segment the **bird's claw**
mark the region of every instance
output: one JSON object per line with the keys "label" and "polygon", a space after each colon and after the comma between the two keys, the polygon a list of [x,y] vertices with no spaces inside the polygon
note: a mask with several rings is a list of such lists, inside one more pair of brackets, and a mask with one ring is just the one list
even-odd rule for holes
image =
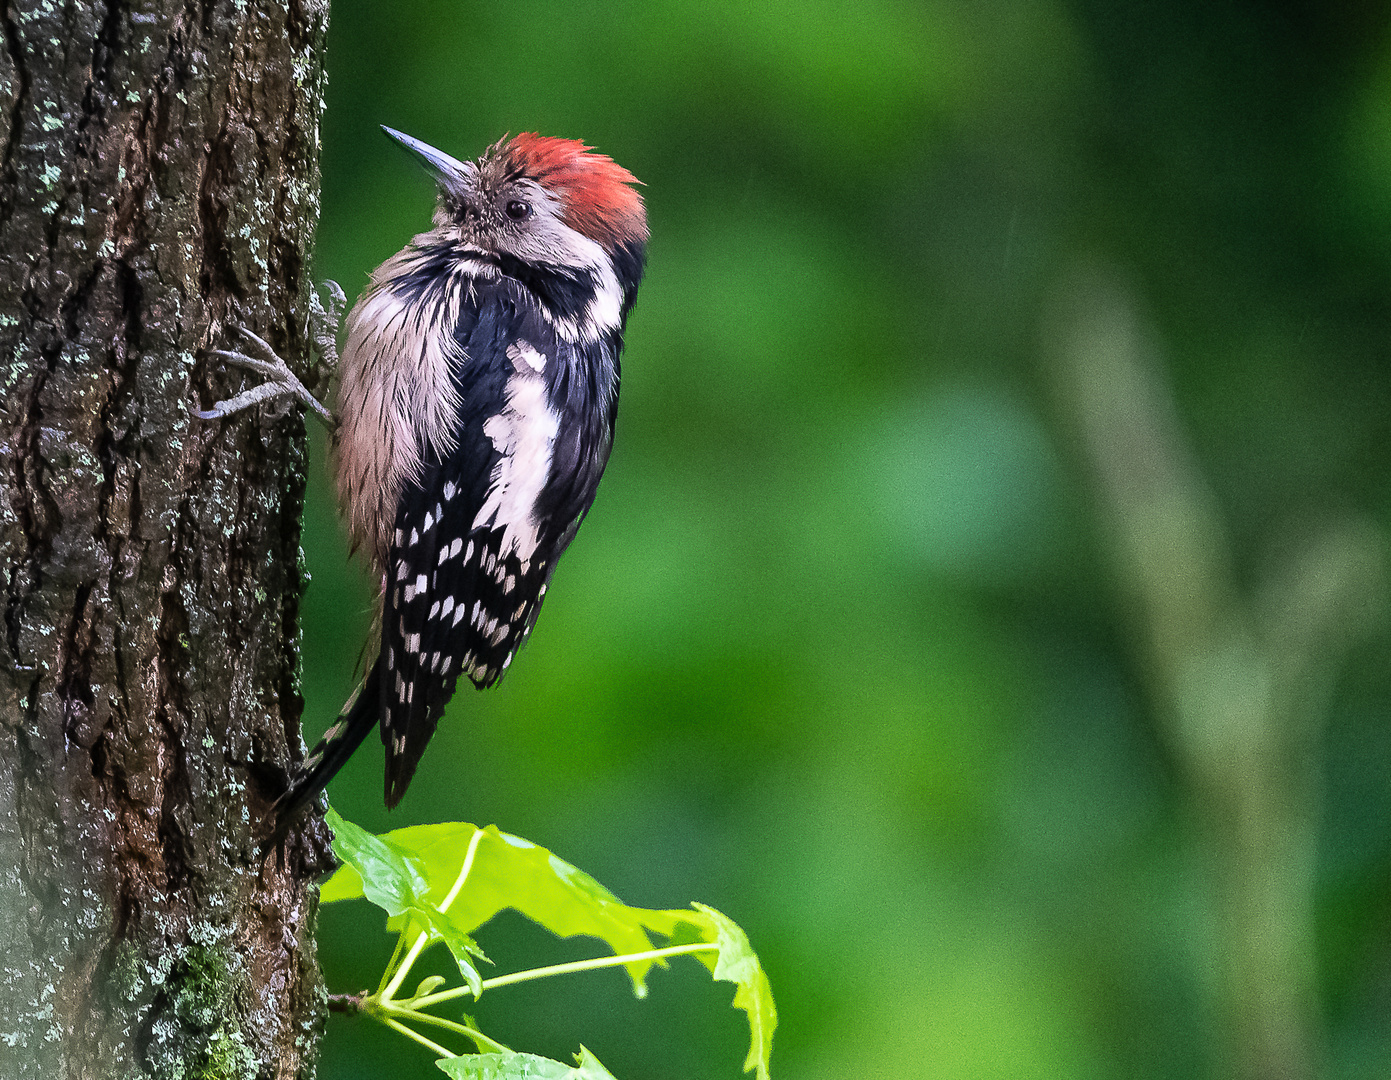
{"label": "bird's claw", "polygon": [[[228,399],[217,401],[211,410],[195,410],[195,415],[204,420],[221,419],[256,404],[281,397],[297,398],[305,403],[332,429],[337,424],[333,414],[319,402],[265,340],[246,327],[234,327],[245,340],[250,350],[260,355],[256,356],[233,350],[210,350],[210,355],[265,376],[267,381],[244,391]],[[331,296],[330,303],[335,304],[343,294],[335,284],[336,295]]]}
{"label": "bird's claw", "polygon": [[307,335],[313,349],[318,355],[318,385],[322,386],[336,375],[338,362],[337,337],[342,314],[347,302],[346,297],[341,287],[333,280],[326,280],[319,289],[310,293]]}

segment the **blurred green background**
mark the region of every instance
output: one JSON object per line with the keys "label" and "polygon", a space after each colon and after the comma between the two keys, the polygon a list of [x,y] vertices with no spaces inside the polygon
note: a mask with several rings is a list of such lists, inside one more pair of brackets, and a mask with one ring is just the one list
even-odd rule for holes
{"label": "blurred green background", "polygon": [[[380,750],[373,739],[330,788],[337,809],[373,831],[442,819],[493,823],[554,849],[636,905],[713,904],[745,926],[770,975],[781,1014],[772,1067],[779,1078],[1383,1077],[1391,1074],[1391,720],[1383,564],[1391,515],[1391,19],[1384,4],[1199,0],[933,0],[920,4],[567,3],[339,2],[333,6],[317,278],[336,278],[354,298],[371,269],[429,223],[430,181],[376,126],[388,123],[463,158],[521,129],[586,139],[643,178],[653,234],[648,275],[629,326],[617,444],[594,510],[561,567],[531,643],[498,690],[458,693],[402,807],[382,810]],[[495,992],[476,1007],[485,1030],[517,1047],[567,1059],[583,1041],[620,1079],[737,1077],[748,1037],[725,986],[687,960],[654,977],[642,1003],[614,970]],[[347,557],[324,467],[314,468],[304,548],[313,577],[303,616],[307,739],[323,731],[348,693],[370,618],[371,590]],[[427,1053],[366,1021],[331,1018],[320,1077],[438,1077]],[[333,991],[374,987],[390,946],[375,908],[325,908],[321,959]],[[589,954],[506,917],[480,937],[500,971]]]}

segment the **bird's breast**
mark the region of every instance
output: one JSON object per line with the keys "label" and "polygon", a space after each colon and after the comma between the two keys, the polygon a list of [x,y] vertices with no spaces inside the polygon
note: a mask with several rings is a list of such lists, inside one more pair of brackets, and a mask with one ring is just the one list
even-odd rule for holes
{"label": "bird's breast", "polygon": [[385,554],[402,485],[420,474],[426,451],[445,457],[453,447],[461,404],[454,375],[460,359],[454,331],[459,319],[463,282],[442,282],[442,288],[413,295],[387,284],[370,287],[349,315],[339,398],[340,427],[336,459],[340,499],[348,511],[352,544],[366,546],[380,560]]}

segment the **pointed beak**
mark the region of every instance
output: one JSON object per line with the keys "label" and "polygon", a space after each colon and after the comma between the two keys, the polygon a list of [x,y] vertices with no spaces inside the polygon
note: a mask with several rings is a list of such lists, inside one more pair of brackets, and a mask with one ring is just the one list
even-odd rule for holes
{"label": "pointed beak", "polygon": [[441,183],[460,183],[466,178],[470,170],[469,166],[421,141],[383,124],[381,129],[389,136],[417,155]]}

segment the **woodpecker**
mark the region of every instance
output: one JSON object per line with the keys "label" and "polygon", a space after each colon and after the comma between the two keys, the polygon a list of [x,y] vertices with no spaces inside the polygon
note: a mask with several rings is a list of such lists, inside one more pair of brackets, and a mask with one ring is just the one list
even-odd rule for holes
{"label": "woodpecker", "polygon": [[[612,447],[625,323],[644,272],[648,231],[644,204],[632,173],[578,141],[526,133],[497,142],[475,161],[463,162],[397,130],[383,129],[425,163],[439,187],[432,227],[379,267],[348,316],[333,442],[337,491],[354,551],[362,550],[379,587],[380,648],[361,685],[278,802],[270,846],[279,846],[298,813],[317,796],[375,726],[385,745],[385,804],[392,809],[402,797],[461,675],[481,689],[496,685],[531,631],[558,560],[589,510]],[[277,394],[297,395],[328,415],[262,340],[245,332],[262,361],[233,350],[216,354],[270,376],[271,381],[199,415],[211,420]]]}

